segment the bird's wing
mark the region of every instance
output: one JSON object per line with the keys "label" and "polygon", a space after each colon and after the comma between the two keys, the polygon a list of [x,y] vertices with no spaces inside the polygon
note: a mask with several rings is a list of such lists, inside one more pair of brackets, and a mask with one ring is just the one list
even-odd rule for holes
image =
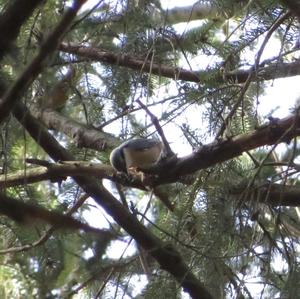
{"label": "bird's wing", "polygon": [[162,144],[160,140],[154,139],[149,139],[137,138],[128,141],[124,143],[122,147],[124,148],[128,148],[142,151],[156,146],[160,146],[162,149]]}

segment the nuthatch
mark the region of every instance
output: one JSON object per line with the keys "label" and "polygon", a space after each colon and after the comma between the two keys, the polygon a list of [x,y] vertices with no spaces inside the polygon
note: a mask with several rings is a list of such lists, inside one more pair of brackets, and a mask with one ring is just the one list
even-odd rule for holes
{"label": "nuthatch", "polygon": [[127,141],[123,143],[112,151],[110,155],[110,162],[113,167],[118,171],[126,173],[135,172],[139,168],[146,168],[156,163],[159,159],[162,153],[163,149],[163,145],[161,141],[153,139],[148,139],[138,138]]}
{"label": "nuthatch", "polygon": [[[164,151],[164,147],[162,142],[158,140],[154,139],[148,139],[138,138],[127,141],[123,143],[112,151],[110,155],[110,162],[113,167],[118,171],[134,175],[140,177],[141,181],[146,185],[152,182],[148,180],[146,173],[139,172],[139,168],[147,168],[158,162],[163,155]],[[154,194],[161,200],[166,207],[172,211],[174,210],[174,206],[170,200],[169,201],[168,195],[163,193],[157,187],[153,189]]]}

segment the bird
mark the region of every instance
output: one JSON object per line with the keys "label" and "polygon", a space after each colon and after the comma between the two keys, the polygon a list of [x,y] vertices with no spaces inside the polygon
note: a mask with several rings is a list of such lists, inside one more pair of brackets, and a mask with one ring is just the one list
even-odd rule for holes
{"label": "bird", "polygon": [[162,142],[157,139],[136,138],[126,141],[112,151],[110,155],[110,162],[114,169],[120,172],[128,174],[134,174],[144,168],[148,168],[158,162],[162,155],[164,147]]}
{"label": "bird", "polygon": [[72,84],[75,79],[76,72],[72,67],[64,76],[63,78],[54,84],[54,86],[42,97],[38,99],[38,103],[41,108],[43,109],[47,109],[49,108],[55,110],[61,110],[66,104],[69,98],[69,91]]}
{"label": "bird", "polygon": [[[126,141],[112,151],[110,155],[110,162],[112,166],[116,171],[139,178],[145,186],[151,186],[151,175],[143,173],[140,169],[145,169],[157,163],[161,159],[165,157],[164,146],[162,142],[157,139],[136,138]],[[167,193],[162,192],[162,190],[157,187],[151,188],[154,195],[161,200],[164,205],[171,211],[174,212],[174,204],[170,200]]]}

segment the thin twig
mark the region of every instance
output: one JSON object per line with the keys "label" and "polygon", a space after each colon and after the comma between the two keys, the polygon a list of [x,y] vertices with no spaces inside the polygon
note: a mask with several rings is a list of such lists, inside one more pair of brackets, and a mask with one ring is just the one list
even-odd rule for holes
{"label": "thin twig", "polygon": [[145,105],[139,100],[137,100],[137,102],[145,111],[150,117],[152,122],[161,138],[164,145],[165,151],[166,151],[166,155],[170,157],[175,155],[172,150],[166,138],[162,128],[159,123],[158,118],[148,109],[146,105]]}
{"label": "thin twig", "polygon": [[244,96],[250,85],[256,72],[258,72],[260,59],[265,48],[267,44],[267,43],[276,29],[281,25],[283,21],[287,19],[291,14],[290,12],[287,12],[276,20],[276,22],[272,25],[265,38],[257,54],[253,68],[249,72],[248,76],[243,86],[243,88],[239,97],[236,103],[231,110],[222,124],[222,125],[219,131],[216,135],[216,139],[217,139],[223,135],[229,122],[242,102],[244,98]]}

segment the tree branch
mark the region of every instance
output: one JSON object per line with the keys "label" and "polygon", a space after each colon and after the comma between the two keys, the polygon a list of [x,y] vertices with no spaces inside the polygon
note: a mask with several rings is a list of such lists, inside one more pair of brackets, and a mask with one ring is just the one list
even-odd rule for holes
{"label": "tree branch", "polygon": [[182,7],[175,7],[166,11],[164,14],[167,16],[165,21],[169,24],[176,24],[182,22],[189,22],[194,20],[209,19],[225,19],[222,16],[223,11],[220,11],[217,6],[211,2],[205,1],[198,1],[193,5]]}
{"label": "tree branch", "polygon": [[185,69],[175,68],[167,66],[146,61],[142,59],[138,59],[132,56],[124,54],[116,54],[98,49],[93,47],[86,47],[78,45],[73,44],[61,43],[58,50],[72,54],[78,55],[86,58],[90,60],[100,61],[108,64],[120,66],[124,66],[129,68],[143,72],[149,73],[150,72],[155,75],[162,76],[170,78],[177,80],[177,79],[189,81],[194,82],[199,82],[200,78],[197,72],[193,72]]}
{"label": "tree branch", "polygon": [[17,37],[20,31],[22,25],[23,25],[33,12],[34,10],[39,4],[45,2],[42,0],[25,0],[27,1],[19,0],[11,1],[8,2],[6,10],[1,14],[0,19],[0,30],[1,34],[0,45],[0,59],[2,59],[5,54],[11,50],[12,45],[14,41]]}
{"label": "tree branch", "polygon": [[51,109],[39,110],[34,109],[33,115],[42,121],[49,129],[53,129],[59,132],[61,132],[73,139],[79,148],[84,147],[94,149],[98,151],[103,151],[109,148],[111,149],[119,145],[120,141],[112,135],[92,127],[87,126],[67,117],[56,111]]}
{"label": "tree branch", "polygon": [[[218,141],[205,145],[190,155],[173,161],[171,167],[169,163],[164,164],[163,161],[161,164],[150,169],[144,170],[146,172],[157,174],[157,179],[152,183],[156,185],[175,182],[179,181],[182,176],[193,173],[198,170],[210,167],[214,165],[236,157],[242,154],[242,153],[262,146],[275,144],[277,141],[284,142],[289,142],[291,138],[300,135],[299,121],[297,116],[293,115],[283,119],[274,121],[264,125],[253,131],[247,134],[237,135],[231,139]],[[117,181],[128,186],[135,186],[119,177],[115,177],[116,181]],[[90,147],[87,145],[92,143],[91,141],[87,141],[85,146]],[[141,188],[137,181],[136,183],[136,188]],[[51,113],[58,113],[56,112],[48,112]],[[294,129],[289,131],[292,127]]]}
{"label": "tree branch", "polygon": [[[272,183],[257,187],[252,190],[247,189],[247,198],[254,198],[258,201],[273,206],[283,206],[300,207],[300,187],[296,186],[277,184],[270,184]],[[247,188],[244,186],[240,186],[230,192],[234,195],[238,195],[239,199],[243,192]],[[245,200],[244,196],[242,200]]]}
{"label": "tree branch", "polygon": [[72,22],[81,6],[84,4],[85,0],[75,0],[73,6],[69,8],[60,22],[42,45],[38,54],[32,61],[25,70],[19,77],[5,94],[0,101],[0,123],[7,117],[15,105],[20,99],[24,93],[26,89],[33,81],[38,75],[41,71],[45,63],[45,61],[49,56],[52,53],[56,50],[60,39],[67,30]]}
{"label": "tree branch", "polygon": [[34,183],[46,180],[50,180],[52,182],[59,182],[63,180],[68,176],[74,176],[82,174],[89,175],[102,179],[104,178],[111,179],[111,177],[115,172],[113,168],[109,165],[97,164],[88,162],[80,161],[74,161],[69,163],[65,162],[61,162],[64,164],[57,163],[59,164],[50,163],[48,167],[44,167],[26,168],[26,171],[20,170],[13,173],[6,174],[4,175],[0,175],[0,188],[6,188],[21,185]]}
{"label": "tree branch", "polygon": [[41,220],[58,228],[71,229],[80,229],[86,232],[91,232],[99,234],[105,234],[112,238],[112,233],[107,230],[104,230],[92,227],[75,219],[70,216],[61,214],[55,211],[49,211],[42,207],[19,201],[13,198],[9,197],[2,193],[0,193],[0,213],[22,224],[28,224],[33,223],[37,220]]}
{"label": "tree branch", "polygon": [[[176,80],[180,80],[201,83],[201,78],[208,75],[208,71],[192,71],[180,68],[176,68],[150,62],[125,54],[116,54],[106,51],[101,50],[97,48],[80,46],[80,45],[61,43],[58,49],[64,52],[80,56],[90,60],[97,61],[113,65],[128,67],[128,68],[139,71],[169,78]],[[252,81],[259,80],[259,81],[272,80],[278,78],[282,78],[300,75],[300,61],[296,61],[291,63],[278,62],[268,65],[270,66],[259,67],[252,76]],[[222,83],[230,81],[237,83],[244,83],[253,71],[253,68],[246,70],[235,70],[224,73],[214,74],[214,79],[216,83]],[[215,72],[215,69],[209,72]]]}
{"label": "tree branch", "polygon": [[[27,251],[38,246],[39,246],[47,241],[53,233],[58,227],[55,225],[53,225],[43,233],[41,237],[37,240],[28,244],[23,245],[14,247],[12,247],[0,250],[0,254],[6,254],[11,253],[22,252]],[[75,203],[72,207],[68,209],[66,213],[63,215],[70,216],[80,208],[89,196],[87,194],[83,194]],[[111,236],[115,235],[116,234],[111,234]],[[106,236],[110,236],[107,233]]]}
{"label": "tree branch", "polygon": [[300,135],[300,121],[298,115],[293,115],[279,120],[275,120],[266,125],[261,126],[256,130],[247,134],[239,135],[227,140],[217,141],[203,146],[193,153],[177,160],[171,167],[162,163],[144,172],[154,173],[158,175],[153,184],[156,185],[177,181],[181,176],[193,173],[198,170],[207,168],[230,159],[237,157],[244,152],[261,147],[259,146],[271,145],[282,142],[286,142],[289,143],[292,138]]}

